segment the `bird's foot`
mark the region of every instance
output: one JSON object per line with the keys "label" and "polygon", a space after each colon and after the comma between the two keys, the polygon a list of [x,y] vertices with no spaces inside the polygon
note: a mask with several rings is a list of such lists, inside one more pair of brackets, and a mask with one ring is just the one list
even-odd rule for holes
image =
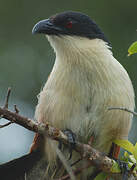
{"label": "bird's foot", "polygon": [[122,180],[128,180],[129,168],[127,163],[118,159],[115,159],[115,162],[116,160],[121,170],[122,176]]}
{"label": "bird's foot", "polygon": [[129,171],[128,164],[125,162],[118,159],[118,158],[120,151],[120,146],[119,146],[114,143],[112,143],[112,147],[111,145],[110,151],[108,155],[109,157],[115,160],[118,164],[121,170],[122,174],[122,180],[127,180],[128,179],[128,175]]}
{"label": "bird's foot", "polygon": [[74,147],[75,149],[76,139],[76,135],[69,129],[67,129],[63,131],[64,133],[68,138],[69,144],[70,144],[69,149],[69,156],[68,160],[70,160],[72,158],[72,154]]}
{"label": "bird's foot", "polygon": [[[76,139],[76,135],[69,129],[65,129],[64,131],[63,129],[63,133],[68,137],[69,145],[70,143],[69,150],[69,156],[68,160],[70,160],[72,158],[72,154],[74,147],[75,149]],[[62,142],[59,142],[59,144],[58,148],[61,149],[62,149]]]}

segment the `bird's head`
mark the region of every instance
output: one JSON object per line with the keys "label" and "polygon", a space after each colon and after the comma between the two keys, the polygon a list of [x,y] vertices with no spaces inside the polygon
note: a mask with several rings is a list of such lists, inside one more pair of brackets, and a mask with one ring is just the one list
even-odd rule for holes
{"label": "bird's head", "polygon": [[106,43],[104,44],[109,44],[108,40],[107,39],[104,34],[95,22],[88,16],[79,12],[75,12],[69,11],[66,12],[60,13],[50,17],[50,18],[43,20],[39,21],[34,27],[33,26],[32,33],[35,34],[41,33],[46,35],[52,46],[56,49],[55,45],[59,47],[59,44],[64,45],[68,47],[71,45],[72,46],[75,44],[83,44],[85,43],[81,43],[81,41],[86,43],[87,45],[87,40],[91,42],[91,40],[97,39],[101,40]]}

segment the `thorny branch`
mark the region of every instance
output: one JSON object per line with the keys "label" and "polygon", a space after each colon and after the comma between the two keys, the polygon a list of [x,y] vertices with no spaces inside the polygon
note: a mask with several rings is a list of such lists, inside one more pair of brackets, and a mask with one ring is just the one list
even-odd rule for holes
{"label": "thorny branch", "polygon": [[[9,98],[11,91],[10,87],[8,90],[8,91],[5,104],[3,108],[0,107],[0,117],[4,118],[10,121],[4,125],[1,125],[0,128],[2,128],[11,124],[12,123],[16,123],[22,126],[27,129],[38,133],[46,136],[50,138],[61,142],[67,145],[69,145],[69,142],[67,137],[63,132],[56,128],[51,126],[47,123],[46,124],[40,123],[38,123],[26,117],[19,115],[19,111],[16,105],[14,105],[15,112],[8,110],[8,104]],[[76,142],[75,149],[81,156],[84,160],[85,159],[89,160],[91,166],[91,164],[104,172],[106,172],[110,174],[112,174],[111,169],[113,165],[114,161],[114,160],[108,157],[103,153],[102,153],[95,149],[90,146],[91,145],[80,143],[81,142]],[[136,114],[129,110],[128,110],[125,108],[109,108],[109,110],[116,109],[124,110],[130,112],[134,114]],[[75,175],[81,172],[84,169],[79,169],[74,172]],[[69,178],[69,175],[67,175],[61,178],[64,180],[65,180]],[[130,173],[132,172],[131,170]]]}

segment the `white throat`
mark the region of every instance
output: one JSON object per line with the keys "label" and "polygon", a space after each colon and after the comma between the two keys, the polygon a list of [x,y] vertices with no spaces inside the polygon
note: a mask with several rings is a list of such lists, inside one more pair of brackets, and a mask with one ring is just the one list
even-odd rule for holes
{"label": "white throat", "polygon": [[[69,71],[71,77],[71,73],[75,73],[75,77],[87,76],[86,77],[90,76],[90,81],[95,82],[95,84],[100,83],[98,84],[103,83],[104,79],[108,79],[106,78],[111,77],[113,76],[108,76],[107,73],[111,73],[111,68],[110,64],[115,64],[115,62],[119,64],[121,66],[113,56],[111,52],[107,43],[100,39],[93,39],[91,40],[87,38],[85,38],[74,36],[60,36],[62,37],[54,36],[47,36],[48,39],[56,54],[56,58],[54,68],[53,66],[53,71],[59,69],[61,73],[61,69],[62,71],[62,75],[64,71]],[[72,78],[74,78],[73,75]],[[110,66],[109,68],[107,67]]]}
{"label": "white throat", "polygon": [[83,53],[88,54],[90,53],[90,56],[92,52],[94,57],[95,55],[99,54],[103,54],[104,55],[105,50],[107,54],[112,54],[112,52],[108,49],[110,48],[106,42],[100,39],[90,39],[82,37],[76,36],[47,36],[48,40],[53,48],[56,54],[56,56],[65,55],[69,56],[74,55],[83,55]]}

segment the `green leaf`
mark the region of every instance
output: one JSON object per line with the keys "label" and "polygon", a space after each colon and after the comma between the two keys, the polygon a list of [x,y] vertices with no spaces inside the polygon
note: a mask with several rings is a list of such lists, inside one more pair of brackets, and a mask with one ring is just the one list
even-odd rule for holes
{"label": "green leaf", "polygon": [[113,142],[124,149],[133,154],[134,150],[134,146],[130,141],[121,139],[122,140],[118,139],[120,140],[114,140]]}
{"label": "green leaf", "polygon": [[127,151],[124,152],[124,157],[128,159],[129,155]]}
{"label": "green leaf", "polygon": [[108,175],[109,174],[107,174],[103,172],[101,173],[99,173],[94,180],[106,180],[106,179]]}
{"label": "green leaf", "polygon": [[137,162],[134,155],[129,155],[129,161],[133,163],[131,164],[133,164],[137,163]]}
{"label": "green leaf", "polygon": [[125,151],[123,156],[120,157],[120,160],[127,162],[129,161],[129,153],[126,151]]}
{"label": "green leaf", "polygon": [[113,160],[113,164],[111,168],[111,172],[114,173],[120,173],[121,171],[119,166],[117,162]]}
{"label": "green leaf", "polygon": [[133,54],[137,53],[137,41],[134,41],[136,42],[132,43],[128,50],[128,56],[132,55]]}

